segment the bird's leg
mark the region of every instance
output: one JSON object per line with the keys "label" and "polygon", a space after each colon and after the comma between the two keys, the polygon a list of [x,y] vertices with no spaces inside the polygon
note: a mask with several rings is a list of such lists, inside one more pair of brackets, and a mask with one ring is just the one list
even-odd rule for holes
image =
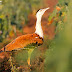
{"label": "bird's leg", "polygon": [[35,49],[33,48],[29,49],[28,50],[28,58],[27,62],[29,66],[31,66],[30,63],[30,58],[33,51]]}

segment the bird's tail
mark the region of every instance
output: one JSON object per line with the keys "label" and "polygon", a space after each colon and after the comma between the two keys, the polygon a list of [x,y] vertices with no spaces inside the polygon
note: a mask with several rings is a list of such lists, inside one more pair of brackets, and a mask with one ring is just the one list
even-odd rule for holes
{"label": "bird's tail", "polygon": [[5,52],[3,49],[3,47],[0,51],[0,62],[3,62],[6,58],[7,60],[10,56],[9,52]]}

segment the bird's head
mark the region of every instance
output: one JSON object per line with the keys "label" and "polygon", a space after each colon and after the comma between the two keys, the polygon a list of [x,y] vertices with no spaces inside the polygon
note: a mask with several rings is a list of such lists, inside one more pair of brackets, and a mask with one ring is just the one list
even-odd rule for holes
{"label": "bird's head", "polygon": [[44,9],[39,9],[36,14],[37,19],[38,18],[42,17],[42,15],[43,15],[45,11],[49,9],[49,7]]}

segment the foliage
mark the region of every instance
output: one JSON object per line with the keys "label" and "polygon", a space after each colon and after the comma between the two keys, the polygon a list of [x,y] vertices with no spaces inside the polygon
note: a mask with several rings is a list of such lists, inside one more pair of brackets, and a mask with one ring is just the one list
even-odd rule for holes
{"label": "foliage", "polygon": [[36,8],[37,10],[37,7],[41,5],[40,3],[42,2],[39,0],[3,0],[1,4],[0,5],[0,33],[1,31],[0,36],[1,34],[0,38],[0,42],[2,42],[4,38],[5,39],[7,37],[11,36],[11,35],[13,32],[16,36],[16,31],[17,29],[22,31],[23,26],[25,26],[26,25],[28,21],[28,17],[29,13],[32,13],[34,11],[32,10]]}
{"label": "foliage", "polygon": [[56,29],[56,35],[54,39],[51,43],[48,50],[46,52],[45,67],[45,72],[72,72],[72,32],[71,34],[72,30],[72,19],[71,21],[72,17],[71,14],[72,16],[72,5],[71,7],[72,1],[71,0],[66,3],[64,2],[67,2],[63,0],[59,0],[59,2],[58,7],[59,5],[62,9],[61,10],[62,14],[65,13],[65,15],[62,15],[59,17],[60,21],[58,21]]}

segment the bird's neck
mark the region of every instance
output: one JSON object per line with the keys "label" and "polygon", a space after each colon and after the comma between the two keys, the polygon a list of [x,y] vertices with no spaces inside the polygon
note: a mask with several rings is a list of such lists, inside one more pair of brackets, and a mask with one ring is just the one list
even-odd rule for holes
{"label": "bird's neck", "polygon": [[35,33],[39,35],[39,36],[43,38],[43,31],[41,25],[41,18],[38,17],[36,23],[36,29]]}

